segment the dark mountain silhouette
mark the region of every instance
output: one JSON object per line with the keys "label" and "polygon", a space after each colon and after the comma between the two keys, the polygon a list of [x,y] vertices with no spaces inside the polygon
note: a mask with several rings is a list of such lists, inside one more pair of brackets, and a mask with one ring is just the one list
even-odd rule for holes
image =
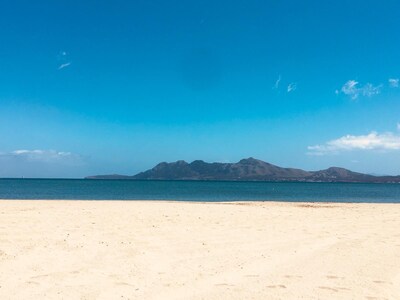
{"label": "dark mountain silhouette", "polygon": [[376,176],[354,172],[343,168],[332,167],[325,170],[315,171],[305,171],[300,169],[288,168],[284,168],[253,158],[243,159],[236,163],[208,163],[201,160],[196,160],[190,163],[180,160],[175,162],[169,163],[164,162],[160,163],[153,168],[144,172],[139,173],[133,176],[119,175],[101,175],[85,177],[88,179],[120,179],[143,180],[224,180],[247,181],[287,181],[310,182],[363,182],[386,183],[400,183],[400,176]]}
{"label": "dark mountain silhouette", "polygon": [[267,180],[271,178],[301,178],[309,175],[309,172],[303,171],[304,170],[282,168],[253,158],[239,160],[239,163],[208,163],[198,160],[188,163],[184,161],[178,161],[174,163],[161,163],[152,169],[138,174],[134,176],[134,179],[191,179],[214,180]]}

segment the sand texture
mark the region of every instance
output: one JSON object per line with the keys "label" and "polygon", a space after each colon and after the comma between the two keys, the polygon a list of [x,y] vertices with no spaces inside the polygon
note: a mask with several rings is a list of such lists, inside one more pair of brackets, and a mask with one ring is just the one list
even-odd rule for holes
{"label": "sand texture", "polygon": [[205,203],[142,201],[37,201],[0,200],[0,299],[296,299],[400,299],[400,204],[318,204],[265,202],[239,203]]}

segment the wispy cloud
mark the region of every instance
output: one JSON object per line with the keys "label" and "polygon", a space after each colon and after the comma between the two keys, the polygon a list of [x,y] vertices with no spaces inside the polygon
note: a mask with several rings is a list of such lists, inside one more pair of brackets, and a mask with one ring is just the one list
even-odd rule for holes
{"label": "wispy cloud", "polygon": [[343,85],[340,91],[346,95],[349,95],[352,99],[356,99],[358,97],[359,93],[358,88],[357,89],[358,82],[354,80],[349,80]]}
{"label": "wispy cloud", "polygon": [[282,80],[282,76],[280,75],[279,75],[272,88],[272,89],[277,90],[278,93],[283,92],[289,93],[295,91],[297,88],[297,84],[296,82],[292,82],[286,83],[289,81]]}
{"label": "wispy cloud", "polygon": [[368,83],[363,87],[362,88],[362,93],[364,96],[371,97],[371,96],[379,94],[381,91],[382,85],[375,86],[369,83]]}
{"label": "wispy cloud", "polygon": [[86,175],[90,162],[89,158],[75,153],[63,151],[49,150],[38,150],[19,149],[14,151],[0,152],[0,177],[43,177],[47,178],[54,177],[80,177]]}
{"label": "wispy cloud", "polygon": [[297,84],[295,83],[290,83],[287,87],[287,92],[289,93],[296,90],[297,88]]}
{"label": "wispy cloud", "polygon": [[64,51],[60,51],[57,56],[58,68],[58,70],[61,70],[65,68],[70,66],[71,65],[71,61],[70,56],[68,52],[63,50]]}
{"label": "wispy cloud", "polygon": [[389,86],[395,88],[399,87],[399,79],[397,78],[390,78],[389,80],[388,78]]}
{"label": "wispy cloud", "polygon": [[370,83],[368,83],[363,86],[359,87],[359,82],[358,82],[354,80],[349,80],[341,87],[340,92],[336,89],[336,94],[342,93],[348,96],[353,100],[356,100],[360,95],[370,97],[379,94],[381,91],[382,85],[378,85],[376,86]]}
{"label": "wispy cloud", "polygon": [[9,152],[0,152],[0,159],[15,159],[22,160],[30,162],[45,162],[49,163],[56,162],[75,162],[83,160],[80,155],[69,152],[65,152],[53,150],[16,150]]}
{"label": "wispy cloud", "polygon": [[67,67],[71,65],[71,64],[72,63],[69,62],[61,64],[58,68],[58,70],[60,70]]}
{"label": "wispy cloud", "polygon": [[400,150],[400,136],[390,132],[380,134],[376,132],[372,132],[366,135],[347,135],[334,140],[328,141],[327,143],[320,145],[309,146],[308,148],[309,152],[306,154],[313,155],[318,155],[337,154],[341,152],[347,151],[360,150]]}
{"label": "wispy cloud", "polygon": [[278,89],[279,87],[279,85],[281,80],[281,76],[280,74],[274,85],[274,89]]}

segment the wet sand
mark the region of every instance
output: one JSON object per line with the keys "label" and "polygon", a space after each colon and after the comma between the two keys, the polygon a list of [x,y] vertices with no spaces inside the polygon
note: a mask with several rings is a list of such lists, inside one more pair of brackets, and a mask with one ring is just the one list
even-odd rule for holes
{"label": "wet sand", "polygon": [[400,299],[400,204],[338,204],[284,203],[274,202],[206,203],[144,201],[54,201],[0,200],[0,299],[367,299]]}

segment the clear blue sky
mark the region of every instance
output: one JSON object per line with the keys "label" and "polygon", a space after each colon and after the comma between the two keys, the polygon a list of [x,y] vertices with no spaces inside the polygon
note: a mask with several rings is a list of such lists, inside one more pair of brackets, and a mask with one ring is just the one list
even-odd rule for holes
{"label": "clear blue sky", "polygon": [[400,174],[400,88],[400,2],[392,0],[383,1],[254,1],[162,1],[143,0],[127,1],[34,1],[2,0],[0,4],[0,177],[81,177],[86,175],[110,173],[134,174],[161,161],[192,160],[231,162],[251,156],[279,165],[315,170],[333,166],[340,166],[363,172],[382,174]]}

